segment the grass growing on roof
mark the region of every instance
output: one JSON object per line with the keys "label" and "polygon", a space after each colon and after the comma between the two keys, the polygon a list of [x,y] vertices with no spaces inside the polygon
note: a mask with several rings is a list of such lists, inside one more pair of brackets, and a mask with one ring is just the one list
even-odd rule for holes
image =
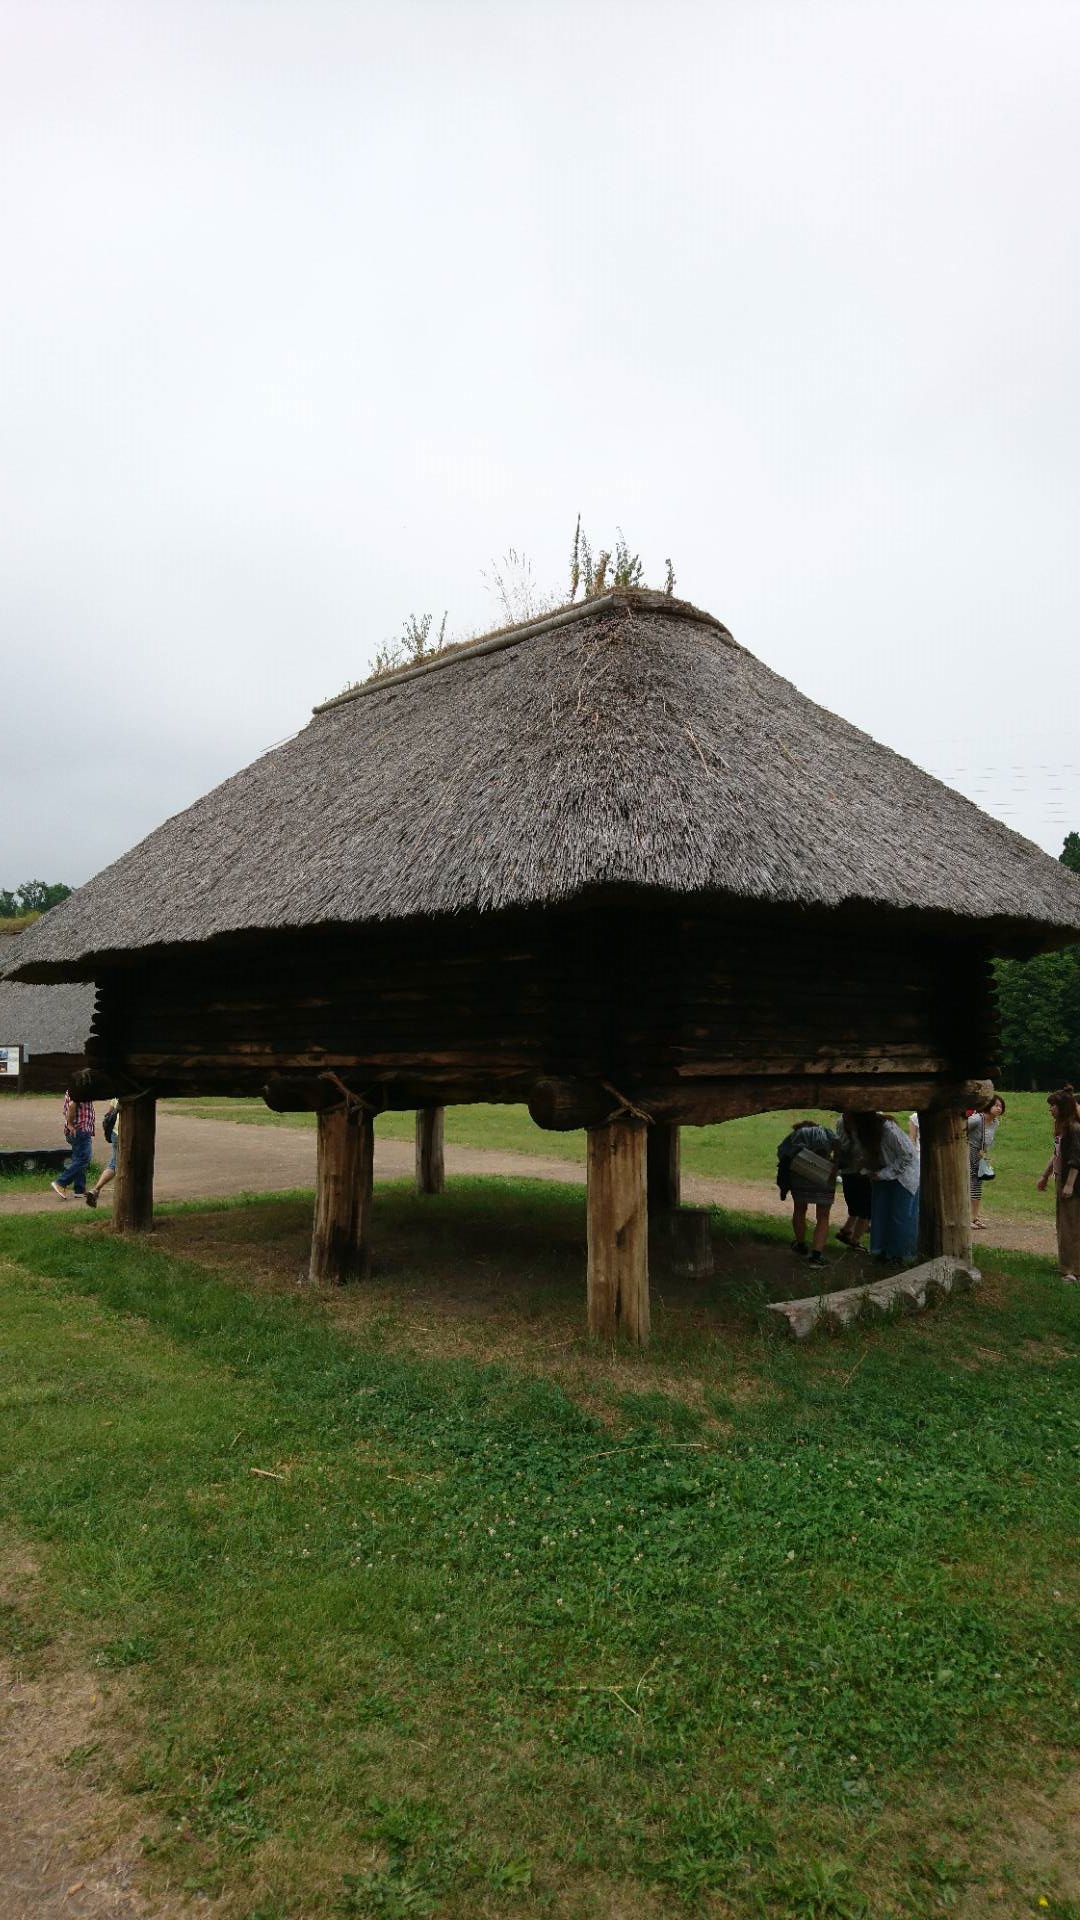
{"label": "grass growing on roof", "polygon": [[[1058,1286],[1049,1263],[1013,1255],[994,1261],[984,1298],[856,1338],[797,1350],[763,1345],[751,1309],[760,1291],[756,1261],[785,1258],[776,1230],[759,1225],[717,1336],[699,1312],[691,1340],[672,1309],[650,1354],[608,1356],[576,1338],[552,1348],[536,1306],[580,1299],[581,1196],[535,1187],[458,1190],[435,1210],[400,1187],[379,1192],[380,1243],[394,1248],[365,1311],[285,1284],[302,1206],[289,1200],[170,1212],[154,1242],[121,1242],[89,1217],[0,1219],[0,1516],[12,1536],[38,1544],[42,1589],[9,1605],[3,1630],[25,1666],[53,1657],[44,1636],[69,1636],[89,1663],[130,1680],[129,1748],[112,1747],[163,1875],[223,1898],[228,1915],[710,1914],[923,1917],[1005,1885],[1003,1912],[1075,1913],[1077,1852],[1049,1836],[1037,1879],[1019,1881],[1001,1823],[1035,1794],[1073,1793],[1080,1512],[1080,1300]],[[509,1292],[522,1361],[439,1352],[428,1322],[443,1274],[450,1288]],[[264,1255],[283,1243],[282,1266],[257,1276]]]}

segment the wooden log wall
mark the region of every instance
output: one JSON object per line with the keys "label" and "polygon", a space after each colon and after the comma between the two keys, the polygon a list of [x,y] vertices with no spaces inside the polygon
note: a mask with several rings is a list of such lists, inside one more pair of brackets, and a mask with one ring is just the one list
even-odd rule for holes
{"label": "wooden log wall", "polygon": [[989,963],[973,944],[888,917],[775,911],[737,914],[607,902],[574,908],[295,936],[269,935],[261,942],[161,958],[102,978],[87,1056],[101,1068],[165,1092],[253,1093],[278,1073],[309,1076],[328,1069],[370,1082],[378,1105],[402,1107],[476,1100],[524,1100],[539,1076],[574,1076],[608,1084],[622,1095],[651,1082],[692,1090],[703,1082],[775,1083],[880,1077],[898,1084],[944,1082],[992,1072],[997,1046]]}

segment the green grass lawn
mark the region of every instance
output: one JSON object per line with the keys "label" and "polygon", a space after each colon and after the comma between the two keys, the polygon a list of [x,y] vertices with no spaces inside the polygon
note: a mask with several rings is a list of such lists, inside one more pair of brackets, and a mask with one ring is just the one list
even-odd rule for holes
{"label": "green grass lawn", "polygon": [[[997,1177],[984,1199],[988,1217],[994,1212],[1020,1219],[1053,1219],[1053,1196],[1037,1194],[1034,1182],[1049,1158],[1053,1137],[1044,1094],[1008,1093],[1006,1114],[992,1152]],[[682,1129],[683,1170],[703,1177],[773,1183],[776,1146],[798,1113],[763,1113],[720,1125]],[[474,1105],[446,1110],[446,1139],[449,1144],[557,1156],[583,1163],[585,1156],[585,1133],[555,1134],[537,1128],[523,1106]],[[261,1100],[202,1100],[169,1102],[176,1111],[257,1124],[314,1127],[314,1115],[274,1115]],[[377,1131],[388,1138],[412,1138],[414,1115],[390,1112],[378,1116]],[[836,1116],[824,1112],[813,1115],[829,1124]],[[906,1125],[906,1113],[897,1117]]]}
{"label": "green grass lawn", "polygon": [[774,1920],[919,1920],[930,1914],[1080,1916],[1080,1854],[1066,1808],[1075,1789],[1080,1609],[1080,1303],[1043,1260],[987,1255],[985,1291],[932,1315],[797,1349],[764,1343],[755,1308],[789,1265],[780,1224],[717,1219],[722,1271],[709,1290],[657,1299],[658,1339],[647,1355],[605,1353],[582,1340],[582,1196],[536,1183],[460,1182],[437,1205],[391,1186],[376,1200],[380,1266],[370,1287],[320,1296],[293,1283],[310,1223],[310,1199],[164,1210],[154,1240],[122,1241],[88,1215],[0,1217],[0,1524],[10,1545],[32,1544],[41,1568],[0,1610],[1,1644],[27,1673],[69,1660],[125,1680],[99,1744],[69,1756],[86,1779],[126,1790],[160,1882],[220,1896],[235,1920],[299,1920],[324,1915],[768,1916]]}
{"label": "green grass lawn", "polygon": [[[7,1193],[31,1193],[37,1191],[47,1191],[52,1181],[56,1179],[61,1168],[47,1168],[32,1172],[0,1172],[0,1200]],[[86,1185],[92,1185],[100,1175],[101,1167],[97,1161],[92,1161],[86,1171]]]}

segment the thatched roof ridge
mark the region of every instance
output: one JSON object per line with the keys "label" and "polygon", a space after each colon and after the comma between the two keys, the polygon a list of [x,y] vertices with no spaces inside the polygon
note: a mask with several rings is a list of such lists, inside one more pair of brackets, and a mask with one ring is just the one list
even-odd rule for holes
{"label": "thatched roof ridge", "polygon": [[736,643],[713,617],[659,595],[628,592],[585,603],[570,620],[510,630],[511,643],[484,651],[480,642],[438,658],[432,669],[375,682],[318,710],[304,730],[179,814],[43,918],[0,968],[21,978],[93,977],[114,959],[256,933],[553,905],[610,889],[772,906],[903,910],[985,937],[1003,952],[1080,938],[1080,881],[1049,856],[910,763],[810,700]]}
{"label": "thatched roof ridge", "polygon": [[711,626],[732,646],[739,645],[720,620],[689,603],[651,589],[612,589],[608,592],[576,603],[568,603],[533,619],[504,626],[472,639],[449,643],[412,663],[378,673],[314,707],[316,715],[370,694],[377,689],[435,671],[454,662],[502,650],[526,640],[585,619],[595,619],[598,614],[614,606],[653,607],[669,618],[683,618]]}

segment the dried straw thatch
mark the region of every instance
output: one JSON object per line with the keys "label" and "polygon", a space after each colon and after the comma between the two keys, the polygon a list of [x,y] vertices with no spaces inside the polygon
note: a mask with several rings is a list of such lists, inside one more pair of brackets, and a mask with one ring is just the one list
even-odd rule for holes
{"label": "dried straw thatch", "polygon": [[20,1044],[27,1059],[43,1054],[81,1056],[92,1024],[94,1001],[94,987],[75,982],[44,986],[24,985],[6,981],[0,983],[0,1045]]}
{"label": "dried straw thatch", "polygon": [[922,771],[808,699],[738,645],[712,616],[658,594],[617,592],[357,689],[320,708],[304,730],[171,820],[49,914],[19,943],[6,968],[24,978],[90,977],[110,957],[259,930],[298,929],[562,902],[591,890],[627,887],[672,895],[826,908],[857,903],[942,917],[1008,951],[1080,937],[1080,882],[1051,858]]}

